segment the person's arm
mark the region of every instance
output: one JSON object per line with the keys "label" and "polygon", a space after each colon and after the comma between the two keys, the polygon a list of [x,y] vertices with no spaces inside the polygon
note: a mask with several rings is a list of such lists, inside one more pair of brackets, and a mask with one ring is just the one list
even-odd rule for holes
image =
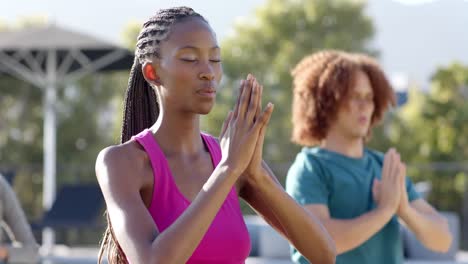
{"label": "person's arm", "polygon": [[451,245],[453,239],[448,226],[448,221],[442,216],[431,206],[426,201],[419,199],[410,203],[406,210],[401,211],[399,215],[404,222],[408,227],[425,246],[430,249],[437,252],[447,252]]}
{"label": "person's arm", "polygon": [[401,181],[401,197],[399,206],[397,210],[397,214],[405,224],[428,249],[438,252],[444,252],[448,251],[452,242],[452,236],[449,229],[448,221],[435,210],[432,206],[422,199],[419,196],[415,190],[410,179],[403,173],[403,181]]}
{"label": "person's arm", "polygon": [[401,175],[404,167],[401,163],[397,154],[394,150],[390,150],[385,156],[382,172],[382,179],[380,192],[376,192],[376,188],[373,188],[373,194],[378,206],[373,210],[369,212],[352,219],[337,219],[330,216],[329,210],[327,205],[323,203],[311,203],[303,204],[305,208],[316,215],[322,222],[334,240],[338,254],[342,254],[359,246],[366,241],[384,227],[396,212],[400,199],[400,183],[402,179]]}
{"label": "person's arm", "polygon": [[188,208],[170,227],[160,233],[142,200],[140,194],[141,184],[132,175],[142,170],[136,169],[134,163],[115,149],[110,148],[101,152],[97,159],[96,172],[106,203],[108,212],[115,236],[130,263],[147,263],[151,264],[162,263],[185,263],[191,256],[206,232],[237,178],[236,171],[231,168],[229,164],[219,164],[215,169],[207,182]]}
{"label": "person's arm", "polygon": [[312,263],[330,264],[335,263],[336,251],[334,243],[332,239],[325,228],[321,225],[319,220],[314,214],[307,211],[298,204],[288,195],[266,164],[264,163],[263,175],[258,183],[250,181],[245,183],[240,196],[253,207],[262,217],[288,240],[300,252]]}
{"label": "person's arm", "polygon": [[411,181],[408,179],[403,182],[401,187],[402,195],[399,207],[397,213],[399,217],[403,220],[406,225],[416,236],[422,243],[425,246],[431,250],[438,252],[447,252],[451,245],[453,239],[448,226],[448,221],[442,216],[429,204],[421,198],[415,199],[414,190]]}
{"label": "person's arm", "polygon": [[14,237],[10,238],[14,243],[4,247],[7,253],[9,263],[37,263],[39,258],[38,251],[38,246],[36,242],[21,206],[14,192],[4,178],[0,177],[2,188],[1,187],[2,195],[1,193],[4,212],[4,221]]}
{"label": "person's arm", "polygon": [[356,218],[350,219],[336,219],[330,217],[329,210],[326,205],[318,204],[312,204],[304,206],[304,207],[319,218],[330,234],[335,243],[338,255],[358,247],[361,245],[385,226],[391,218],[393,214],[392,209],[382,208],[377,208]]}
{"label": "person's arm", "polygon": [[250,161],[257,141],[260,129],[265,126],[271,114],[272,108],[266,108],[258,118],[254,119],[259,99],[258,90],[246,84],[241,93],[232,115],[229,114],[221,133],[220,142],[222,153],[222,159],[191,204],[172,225],[162,232],[159,232],[153,220],[141,199],[140,190],[143,185],[136,175],[142,172],[144,165],[138,166],[138,160],[133,160],[120,150],[121,146],[108,148],[99,154],[96,164],[96,172],[100,186],[103,192],[113,229],[119,243],[130,263],[162,263],[166,264],[175,263],[185,263],[191,256],[208,229],[233,186]]}

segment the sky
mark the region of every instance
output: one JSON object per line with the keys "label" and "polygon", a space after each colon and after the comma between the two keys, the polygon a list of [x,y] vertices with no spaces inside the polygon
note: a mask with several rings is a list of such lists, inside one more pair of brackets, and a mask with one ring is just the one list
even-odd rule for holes
{"label": "sky", "polygon": [[225,36],[237,18],[247,16],[253,12],[255,7],[265,2],[264,0],[245,0],[225,1],[203,0],[118,0],[111,1],[107,0],[85,0],[75,1],[53,0],[17,0],[13,1],[8,1],[8,8],[0,8],[0,20],[4,20],[9,24],[13,24],[20,17],[24,17],[32,15],[43,15],[56,24],[88,33],[100,36],[101,39],[107,40],[117,43],[121,42],[121,32],[127,23],[131,21],[144,22],[155,13],[158,9],[163,8],[186,5],[191,7],[206,18],[214,29],[220,40]]}
{"label": "sky", "polygon": [[[415,83],[424,89],[428,89],[430,77],[438,67],[445,67],[455,61],[468,65],[468,0],[447,0],[431,1],[425,0],[426,3],[418,5],[414,4],[402,5],[401,1],[379,0],[369,0],[367,12],[373,18],[376,29],[374,44],[381,53],[380,61],[391,77],[406,77],[410,83]],[[423,0],[407,0],[407,2],[422,2]]]}
{"label": "sky", "polygon": [[[373,19],[377,32],[372,45],[381,52],[380,60],[386,72],[390,75],[392,79],[404,85],[408,81],[427,85],[430,77],[437,66],[445,66],[456,60],[468,64],[468,0],[369,0],[366,12]],[[203,0],[113,0],[87,0],[75,1],[53,0],[15,0],[3,5],[0,11],[0,23],[14,24],[19,18],[34,15],[43,15],[58,25],[90,34],[115,43],[122,43],[121,34],[126,24],[132,21],[143,22],[153,15],[157,9],[173,6],[188,5],[207,18],[217,34],[219,41],[227,36],[236,20],[249,18],[257,6],[266,3],[266,0],[245,0],[225,1]]]}

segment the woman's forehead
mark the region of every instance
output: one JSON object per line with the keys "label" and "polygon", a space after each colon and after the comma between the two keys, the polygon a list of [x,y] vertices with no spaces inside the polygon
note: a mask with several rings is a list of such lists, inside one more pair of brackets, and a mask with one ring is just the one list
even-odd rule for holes
{"label": "woman's forehead", "polygon": [[218,46],[215,33],[214,32],[207,22],[199,18],[190,18],[177,23],[172,26],[170,33],[167,40],[162,43],[173,48],[189,47],[208,48],[213,48]]}

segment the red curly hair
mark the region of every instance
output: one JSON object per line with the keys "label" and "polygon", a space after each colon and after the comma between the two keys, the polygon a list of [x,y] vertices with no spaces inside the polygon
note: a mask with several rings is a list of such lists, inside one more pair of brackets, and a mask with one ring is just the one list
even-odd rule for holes
{"label": "red curly hair", "polygon": [[333,50],[325,50],[308,56],[301,60],[292,71],[294,85],[293,90],[292,119],[293,126],[292,137],[292,142],[305,146],[312,146],[320,143],[326,136],[332,122],[336,119],[337,113],[343,103],[346,103],[350,90],[354,87],[356,72],[361,71],[368,76],[374,93],[374,110],[371,121],[371,127],[380,121],[390,105],[394,106],[396,101],[394,92],[383,71],[374,59],[366,55]]}

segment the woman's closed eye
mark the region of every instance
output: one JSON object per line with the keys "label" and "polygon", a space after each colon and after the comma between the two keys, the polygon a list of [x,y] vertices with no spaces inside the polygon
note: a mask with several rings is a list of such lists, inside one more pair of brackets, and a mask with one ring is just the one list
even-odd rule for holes
{"label": "woman's closed eye", "polygon": [[[191,63],[198,62],[198,59],[196,58],[182,58],[179,60],[183,60],[182,61]],[[213,63],[219,63],[222,61],[219,59],[210,59],[209,61]]]}
{"label": "woman's closed eye", "polygon": [[196,58],[181,58],[180,60],[184,61],[185,62],[196,62],[199,60]]}

